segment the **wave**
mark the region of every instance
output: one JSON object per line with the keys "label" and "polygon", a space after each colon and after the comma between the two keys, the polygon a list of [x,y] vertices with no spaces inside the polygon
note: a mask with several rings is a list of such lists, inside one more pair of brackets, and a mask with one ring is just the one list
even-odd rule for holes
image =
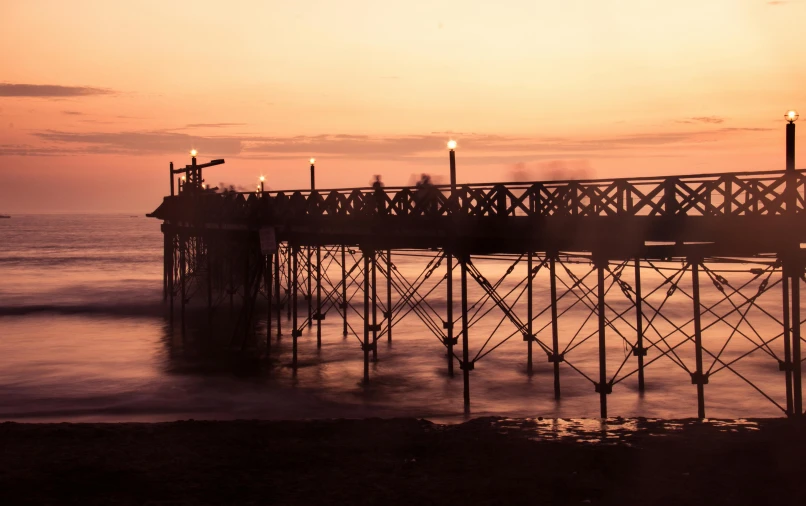
{"label": "wave", "polygon": [[166,311],[166,306],[161,302],[131,303],[84,303],[42,304],[36,304],[9,306],[0,306],[0,316],[25,316],[40,313],[47,313],[65,315],[82,315],[121,316],[162,316]]}
{"label": "wave", "polygon": [[43,266],[63,266],[72,264],[76,265],[89,264],[94,265],[113,264],[118,267],[122,265],[141,264],[150,264],[161,265],[163,258],[161,254],[157,255],[153,254],[118,256],[109,254],[105,256],[101,255],[78,255],[72,256],[68,255],[54,256],[44,255],[40,256],[26,255],[22,255],[0,257],[0,265],[20,266],[20,265]]}

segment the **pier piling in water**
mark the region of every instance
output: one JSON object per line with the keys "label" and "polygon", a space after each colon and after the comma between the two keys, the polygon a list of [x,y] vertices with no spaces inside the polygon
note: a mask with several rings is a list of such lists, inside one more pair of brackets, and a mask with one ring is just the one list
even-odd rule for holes
{"label": "pier piling in water", "polygon": [[[806,241],[806,178],[800,170],[623,179],[482,184],[386,188],[361,188],[240,193],[211,191],[202,185],[201,167],[195,163],[170,173],[187,176],[150,216],[163,220],[163,297],[168,305],[172,329],[177,296],[183,335],[196,303],[206,310],[208,327],[216,323],[217,306],[228,298],[236,315],[234,294],[239,293],[238,342],[245,346],[257,316],[256,304],[266,302],[266,356],[273,352],[271,336],[281,339],[284,308],[292,330],[292,369],[298,368],[298,346],[309,346],[306,329],[316,325],[316,349],[328,341],[328,328],[340,328],[344,338],[356,337],[363,352],[363,382],[370,382],[370,358],[378,360],[377,343],[384,333],[391,344],[395,325],[418,321],[445,347],[448,377],[453,377],[455,357],[462,371],[464,407],[470,411],[470,370],[508,339],[479,330],[475,325],[495,307],[503,323],[527,341],[526,354],[517,354],[529,375],[543,370],[559,400],[561,375],[578,375],[599,394],[600,414],[608,417],[608,396],[625,381],[634,382],[639,395],[646,391],[645,372],[657,360],[667,360],[689,372],[697,393],[697,417],[706,416],[704,386],[712,376],[736,378],[791,417],[802,416],[800,289],[806,257],[799,244]],[[778,362],[783,378],[779,391],[768,392],[736,368],[736,363],[765,353]],[[410,281],[394,262],[431,256],[419,279]],[[690,278],[691,320],[671,314],[664,305],[670,298],[688,296]],[[597,343],[597,368],[578,362],[579,342]],[[490,281],[481,273],[486,261],[512,264],[498,282]],[[747,355],[727,357],[735,334],[754,343]],[[269,253],[255,246],[260,229],[271,228],[277,247]],[[454,313],[454,267],[459,267],[460,315]],[[335,326],[322,325],[329,310],[342,318]],[[532,360],[536,348],[547,354],[549,364]],[[617,343],[625,349],[624,358],[607,351]],[[307,317],[298,308],[300,294],[308,303]],[[588,319],[571,320],[575,311],[587,312]],[[522,290],[505,291],[505,283],[517,284]],[[397,332],[395,348],[407,345]],[[461,360],[454,352],[461,334]],[[444,295],[444,308],[434,302]],[[547,291],[545,304],[537,295]],[[766,295],[779,282],[782,288]],[[755,325],[762,318],[771,325]],[[349,325],[353,318],[364,326]]]}

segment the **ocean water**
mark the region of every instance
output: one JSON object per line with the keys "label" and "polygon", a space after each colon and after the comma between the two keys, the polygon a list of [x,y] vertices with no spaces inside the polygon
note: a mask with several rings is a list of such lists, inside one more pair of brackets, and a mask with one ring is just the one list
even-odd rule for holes
{"label": "ocean water", "polygon": [[[162,237],[158,220],[124,215],[22,215],[0,221],[0,419],[26,421],[146,421],[251,418],[276,419],[415,416],[441,421],[460,421],[466,416],[501,415],[519,417],[598,417],[600,396],[593,389],[599,373],[597,318],[590,309],[596,302],[596,276],[586,259],[568,258],[559,266],[559,345],[568,360],[560,365],[562,397],[555,401],[552,366],[539,346],[535,344],[533,374],[526,372],[526,343],[471,278],[468,298],[471,306],[470,357],[480,356],[470,376],[471,412],[464,414],[462,376],[457,364],[454,378],[447,374],[445,348],[412,312],[394,326],[391,344],[384,336],[378,344],[378,361],[371,364],[371,384],[362,385],[363,355],[357,335],[342,336],[342,318],[331,307],[323,324],[323,344],[316,348],[315,330],[307,326],[299,340],[300,366],[295,373],[290,366],[290,322],[282,321],[284,335],[278,339],[272,329],[270,358],[265,358],[266,310],[260,308],[247,351],[212,338],[202,322],[194,321],[184,336],[175,317],[172,326],[162,295]],[[785,405],[784,377],[776,361],[783,356],[780,275],[763,265],[729,262],[708,265],[718,273],[699,272],[703,304],[714,309],[703,313],[704,369],[713,371],[704,392],[707,416],[724,418],[780,416]],[[646,392],[637,390],[636,360],[624,339],[634,341],[636,316],[618,283],[608,291],[607,376],[617,380],[608,399],[610,416],[689,417],[697,415],[697,395],[689,373],[695,369],[690,271],[679,273],[681,262],[666,262],[642,269],[646,335],[654,344],[646,356]],[[525,322],[525,260],[476,258],[473,263],[491,284],[498,284],[497,291]],[[534,327],[540,341],[552,347],[547,266],[542,266],[534,280]],[[413,284],[436,252],[392,252],[398,274]],[[354,308],[348,316],[351,327],[361,334],[362,294],[352,286]],[[443,283],[427,297],[435,312],[444,315],[447,302]],[[443,262],[425,282],[419,293],[429,292],[446,273]],[[728,293],[748,283],[726,302],[710,276],[719,274],[726,282],[719,285]],[[326,252],[327,278],[337,280],[339,269]],[[454,316],[459,317],[459,270],[455,269]],[[634,286],[632,263],[620,271],[623,282]],[[379,297],[384,303],[386,294],[379,274]],[[225,301],[217,311],[224,317],[230,309]],[[669,275],[679,287],[670,292]],[[673,324],[682,325],[684,333],[673,332]],[[566,284],[576,288],[565,296]],[[299,312],[308,314],[304,300]]]}

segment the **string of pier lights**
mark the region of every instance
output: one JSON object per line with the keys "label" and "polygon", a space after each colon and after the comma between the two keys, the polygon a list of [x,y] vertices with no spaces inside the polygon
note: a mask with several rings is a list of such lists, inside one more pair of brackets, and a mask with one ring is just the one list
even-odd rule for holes
{"label": "string of pier lights", "polygon": [[[451,182],[451,186],[452,190],[455,190],[456,183],[455,170],[455,151],[457,147],[457,141],[452,139],[447,142],[447,147],[449,151]],[[309,160],[310,168],[311,190],[315,190],[315,158],[311,157]],[[258,184],[256,190],[259,193],[264,193],[264,188],[265,176],[260,174]]]}

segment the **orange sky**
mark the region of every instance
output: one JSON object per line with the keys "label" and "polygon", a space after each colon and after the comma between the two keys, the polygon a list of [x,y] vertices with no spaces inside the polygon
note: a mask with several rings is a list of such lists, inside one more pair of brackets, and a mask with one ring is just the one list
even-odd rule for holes
{"label": "orange sky", "polygon": [[[308,185],[306,159],[316,155],[319,187],[364,186],[378,172],[388,185],[408,184],[416,173],[447,174],[446,139],[457,137],[459,182],[558,177],[615,177],[783,168],[784,112],[791,107],[806,109],[806,39],[802,35],[806,1],[724,0],[598,0],[462,2],[455,0],[359,1],[143,1],[129,3],[80,0],[71,1],[3,0],[0,11],[0,212],[149,212],[168,190],[167,162],[188,163],[189,148],[199,149],[201,159],[225,157],[227,164],[206,173],[207,181],[251,188],[261,173],[271,188],[299,188]],[[806,132],[800,135],[798,150],[806,158]]]}

